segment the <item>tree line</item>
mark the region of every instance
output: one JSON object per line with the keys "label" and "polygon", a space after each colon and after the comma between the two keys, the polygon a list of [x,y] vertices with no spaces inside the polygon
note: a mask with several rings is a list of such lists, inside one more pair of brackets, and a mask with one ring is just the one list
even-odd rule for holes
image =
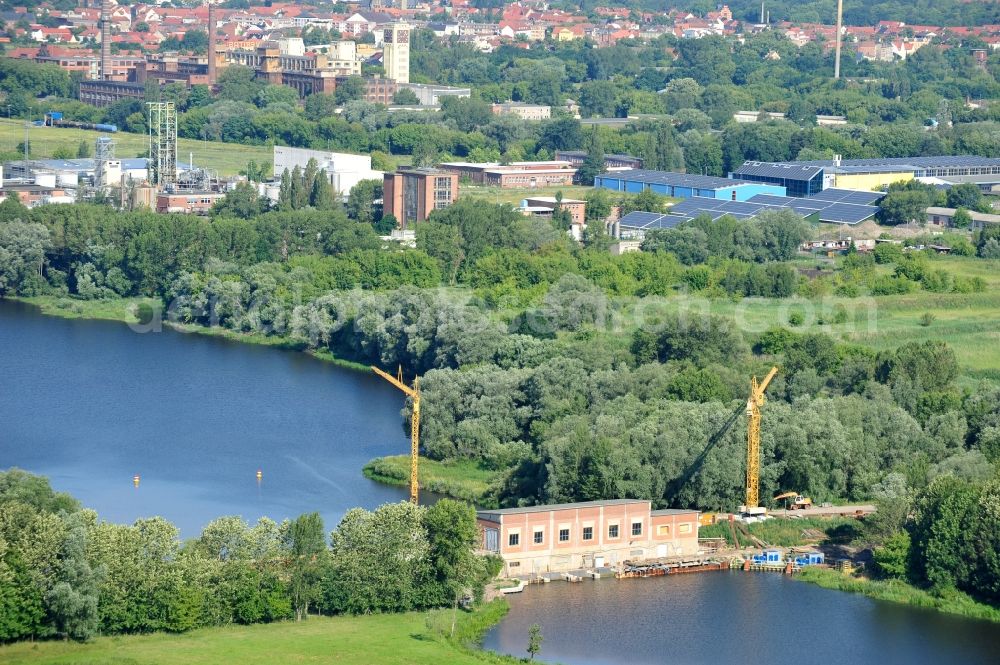
{"label": "tree line", "polygon": [[[531,51],[505,45],[488,55],[458,44],[448,46],[428,33],[418,38],[414,32],[413,75],[424,80],[472,87],[470,99],[445,98],[439,112],[390,112],[384,107],[361,101],[363,82],[352,76],[334,95],[314,94],[301,102],[291,87],[263,85],[246,67],[230,66],[221,73],[216,98],[206,87],[174,84],[149,89],[150,101],[175,101],[179,110],[180,137],[375,153],[378,169],[387,166],[387,154],[410,155],[417,164],[453,157],[474,161],[543,159],[562,149],[586,149],[589,143],[578,121],[558,111],[569,97],[578,100],[584,116],[659,115],[659,119],[633,122],[622,129],[595,129],[606,151],[643,156],[649,167],[723,176],[747,159],[766,161],[842,157],[886,157],[966,153],[989,156],[996,153],[996,108],[968,108],[964,100],[997,97],[1000,54],[991,54],[985,70],[973,60],[968,47],[926,46],[901,63],[844,62],[849,83],[831,84],[832,56],[817,45],[798,47],[776,31],[764,31],[734,45],[719,36],[687,41],[666,37],[647,45],[628,42],[599,50],[574,41]],[[56,109],[72,120],[112,123],[127,131],[146,132],[146,109],[140,100],[124,100],[104,110],[69,100],[73,85],[70,75],[52,65],[4,60],[0,63],[0,84],[16,116]],[[552,105],[558,109],[551,121],[537,123],[491,114],[490,103],[509,99]],[[733,112],[749,110],[786,113],[787,122],[734,123]],[[816,127],[816,114],[845,115],[850,124],[837,128]],[[931,118],[938,120],[937,130],[926,132],[923,126]]]}
{"label": "tree line", "polygon": [[[140,295],[170,298],[202,291],[204,303],[220,297],[220,288],[229,295],[224,299],[245,312],[264,299],[288,310],[334,289],[388,289],[461,284],[471,287],[487,306],[536,319],[545,298],[579,289],[561,281],[567,274],[586,278],[593,306],[608,310],[607,296],[669,296],[686,292],[712,297],[753,297],[894,295],[918,290],[965,293],[985,290],[982,278],[965,278],[936,267],[926,251],[904,252],[902,246],[881,243],[873,253],[849,255],[836,269],[803,273],[790,263],[810,228],[792,212],[768,212],[751,221],[700,218],[647,236],[644,252],[615,257],[605,250],[610,241],[599,222],[591,222],[582,249],[549,221],[525,217],[511,207],[467,199],[433,213],[430,220],[417,226],[417,249],[386,246],[379,238],[371,201],[378,189],[363,183],[353,190],[347,205],[311,206],[307,190],[321,194],[328,182],[314,166],[289,175],[276,210],[260,200],[253,185],[245,185],[218,202],[210,219],[141,212],[112,212],[98,205],[44,206],[29,210],[12,200],[0,204],[0,294],[27,295],[56,294],[95,300]],[[955,254],[990,256],[997,246],[996,231],[987,228],[970,241],[953,235],[935,237],[932,242],[949,244]],[[595,208],[611,205],[605,192],[595,189],[588,198]],[[218,322],[251,332],[237,317],[222,317]],[[190,315],[192,321],[208,321],[212,314]]]}
{"label": "tree line", "polygon": [[[924,487],[913,487],[899,474],[889,474],[877,488],[878,512],[865,520],[865,540],[873,545],[874,575],[883,579],[902,580],[922,588],[941,598],[956,599],[964,594],[993,605],[1000,603],[1000,568],[996,555],[1000,533],[996,508],[1000,499],[1000,478],[994,469],[982,469],[972,474],[965,465],[951,465],[948,472]],[[995,410],[970,414],[970,427],[987,427],[986,445],[995,460],[997,414]]]}
{"label": "tree line", "polygon": [[309,614],[396,612],[457,605],[464,595],[480,595],[484,584],[498,572],[497,562],[473,554],[479,542],[474,510],[468,505],[445,499],[428,508],[407,503],[386,504],[374,510],[351,509],[329,535],[316,512],[278,523],[265,517],[252,526],[235,516],[220,517],[208,523],[197,537],[181,542],[177,527],[158,516],[125,524],[108,523],[67,495],[54,492],[46,479],[13,468],[0,474],[0,641],[57,637],[85,640],[93,636],[156,631],[182,632],[199,627],[307,618]]}

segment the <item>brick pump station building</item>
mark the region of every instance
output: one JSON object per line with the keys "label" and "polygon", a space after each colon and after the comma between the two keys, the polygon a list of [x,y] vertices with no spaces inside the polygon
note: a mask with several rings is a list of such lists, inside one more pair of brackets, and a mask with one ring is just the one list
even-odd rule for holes
{"label": "brick pump station building", "polygon": [[698,511],[673,509],[652,510],[649,500],[616,499],[610,500],[477,511],[477,521],[481,532],[483,550],[502,556],[505,576],[516,576],[613,566],[628,560],[638,560],[697,554],[698,550]]}

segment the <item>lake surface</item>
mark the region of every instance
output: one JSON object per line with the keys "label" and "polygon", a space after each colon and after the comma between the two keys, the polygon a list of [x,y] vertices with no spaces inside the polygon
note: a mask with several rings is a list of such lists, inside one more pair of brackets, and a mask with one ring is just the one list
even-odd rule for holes
{"label": "lake surface", "polygon": [[540,659],[569,665],[726,665],[733,663],[872,665],[958,664],[993,664],[1000,662],[1000,626],[874,600],[858,595],[828,590],[774,573],[733,572],[704,573],[631,580],[599,580],[573,584],[558,582],[528,587],[523,593],[510,596],[511,612],[485,639],[485,648],[525,657],[529,626],[539,623],[543,637]]}
{"label": "lake surface", "polygon": [[[57,490],[69,492],[108,521],[130,522],[139,517],[162,515],[179,526],[184,536],[194,536],[214,517],[236,514],[253,523],[262,514],[277,520],[313,511],[322,513],[329,531],[348,508],[359,506],[369,508],[408,497],[408,491],[376,484],[360,475],[363,464],[375,456],[408,453],[409,446],[400,415],[404,396],[375,375],[343,369],[305,355],[173,331],[139,334],[122,323],[70,320],[42,316],[32,307],[0,300],[0,469],[14,466],[48,476]],[[133,487],[133,476],[139,474],[140,486]]]}

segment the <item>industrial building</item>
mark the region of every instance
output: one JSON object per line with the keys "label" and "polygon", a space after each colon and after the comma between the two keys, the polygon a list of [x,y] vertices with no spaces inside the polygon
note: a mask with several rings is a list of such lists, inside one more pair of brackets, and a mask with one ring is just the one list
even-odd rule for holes
{"label": "industrial building", "polygon": [[647,232],[653,230],[670,229],[692,218],[686,216],[640,211],[633,211],[625,215],[615,222],[611,223],[608,230],[609,235],[620,240],[633,240],[640,241],[644,240]]}
{"label": "industrial building", "polygon": [[404,23],[395,23],[385,29],[383,35],[383,68],[387,78],[397,83],[409,83],[410,55],[410,26]]}
{"label": "industrial building", "polygon": [[561,198],[550,196],[523,198],[519,209],[523,214],[551,219],[556,209],[566,210],[570,216],[570,227],[568,231],[573,240],[582,241],[585,225],[586,201],[577,199]]}
{"label": "industrial building", "polygon": [[81,102],[101,108],[110,106],[120,101],[130,99],[144,102],[146,95],[146,91],[144,83],[103,80],[81,80],[79,84],[78,98]]}
{"label": "industrial building", "polygon": [[513,162],[509,164],[455,162],[443,163],[438,166],[476,184],[506,188],[528,188],[572,185],[577,169],[565,161],[542,161],[540,162]]}
{"label": "industrial building", "polygon": [[750,219],[767,210],[790,210],[810,220],[822,222],[854,225],[873,218],[879,210],[877,203],[885,194],[880,192],[866,192],[836,189],[827,189],[811,197],[787,197],[764,194],[758,194],[745,201],[733,201],[694,197],[673,205],[669,210],[672,215],[692,219],[701,215],[716,219],[725,215],[741,219]]}
{"label": "industrial building", "polygon": [[458,175],[445,170],[423,167],[425,168],[399,168],[396,173],[384,173],[383,188],[383,212],[394,216],[403,229],[412,223],[425,221],[433,210],[446,208],[458,198]]}
{"label": "industrial building", "polygon": [[[638,157],[634,157],[630,155],[612,154],[604,154],[604,170],[613,170],[642,169],[644,165],[644,160]],[[567,161],[573,166],[577,168],[582,166],[587,156],[587,151],[563,150],[556,150],[554,157],[556,160]]]}
{"label": "industrial building", "polygon": [[987,194],[1000,190],[1000,158],[972,156],[929,156],[923,157],[860,159],[840,159],[787,162],[762,162],[748,161],[730,174],[730,178],[751,182],[765,182],[786,186],[788,196],[810,196],[829,188],[863,191],[872,191],[883,189],[891,183],[919,179],[932,184],[952,185],[966,183],[974,183]]}
{"label": "industrial building", "polygon": [[278,146],[273,146],[273,176],[278,179],[286,169],[290,172],[296,167],[303,171],[311,160],[315,160],[318,170],[325,171],[332,187],[342,196],[347,196],[352,188],[362,180],[381,180],[385,172],[373,170],[371,166],[371,156]]}
{"label": "industrial building", "polygon": [[172,83],[180,83],[186,86],[197,85],[209,85],[209,63],[207,57],[193,56],[181,56],[175,53],[151,54],[135,68],[135,80],[139,83],[154,81],[161,85]]}
{"label": "industrial building", "polygon": [[649,231],[671,229],[684,222],[700,217],[708,217],[714,220],[726,215],[740,219],[752,219],[764,211],[790,210],[812,221],[841,224],[851,226],[873,218],[878,212],[877,202],[885,195],[880,192],[868,192],[834,189],[827,189],[812,197],[785,197],[759,193],[746,201],[736,201],[697,196],[686,199],[671,206],[668,213],[658,213],[638,211],[629,213],[609,226],[608,233],[619,240],[643,240]]}
{"label": "industrial building", "polygon": [[677,198],[701,197],[731,201],[745,201],[756,195],[765,194],[785,197],[786,191],[783,186],[763,183],[752,183],[718,177],[635,169],[631,169],[602,174],[595,177],[594,186],[626,193],[638,193],[647,190],[666,196]]}
{"label": "industrial building", "polygon": [[738,169],[730,174],[731,179],[749,182],[770,184],[783,187],[787,196],[805,197],[817,194],[824,189],[824,169],[816,165],[796,162],[788,163],[771,163],[747,161]]}
{"label": "industrial building", "polygon": [[306,50],[303,41],[298,37],[267,42],[252,50],[239,49],[226,52],[227,63],[242,65],[255,70],[257,79],[272,85],[284,85],[294,88],[302,98],[315,94],[332,94],[336,87],[336,78],[357,74],[359,66],[352,63],[343,63],[326,55]]}
{"label": "industrial building", "polygon": [[534,121],[545,120],[551,118],[551,107],[547,105],[530,104],[521,102],[505,102],[493,104],[491,108],[493,114],[498,116],[509,115],[517,117],[523,120]]}
{"label": "industrial building", "polygon": [[[948,228],[954,226],[954,217],[957,211],[955,208],[937,207],[932,206],[926,209],[927,219],[928,223],[936,226]],[[1000,214],[981,213],[976,211],[969,210],[967,211],[970,221],[969,228],[973,231],[977,231],[982,229],[988,225],[996,225],[1000,224]]]}
{"label": "industrial building", "polygon": [[549,211],[549,217],[556,208],[565,209],[570,213],[571,221],[574,225],[583,225],[585,222],[586,201],[582,200],[567,198],[560,199],[552,196],[546,196],[542,197],[532,197],[522,200],[521,205],[521,209],[531,212],[541,211],[543,209]]}
{"label": "industrial building", "polygon": [[698,550],[699,513],[694,510],[653,510],[649,500],[613,499],[609,500],[477,511],[477,521],[482,539],[482,549],[500,556],[504,563],[503,575],[510,577],[593,568],[612,567],[624,562],[696,554]]}
{"label": "industrial building", "polygon": [[218,191],[210,192],[161,192],[157,194],[155,211],[159,213],[174,213],[207,215],[210,210],[215,203],[225,197],[225,192]]}
{"label": "industrial building", "polygon": [[442,98],[452,96],[462,98],[469,98],[471,95],[471,89],[466,87],[457,87],[433,84],[401,83],[397,83],[395,90],[409,90],[415,94],[421,106],[439,106]]}

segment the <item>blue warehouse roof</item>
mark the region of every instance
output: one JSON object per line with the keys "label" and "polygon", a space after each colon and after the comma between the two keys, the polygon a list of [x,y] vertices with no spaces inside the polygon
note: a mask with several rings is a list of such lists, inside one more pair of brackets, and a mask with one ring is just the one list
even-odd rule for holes
{"label": "blue warehouse roof", "polygon": [[688,187],[700,189],[718,189],[729,187],[747,185],[745,182],[718,177],[640,169],[629,169],[606,173],[597,177],[603,180],[621,180],[677,187]]}

